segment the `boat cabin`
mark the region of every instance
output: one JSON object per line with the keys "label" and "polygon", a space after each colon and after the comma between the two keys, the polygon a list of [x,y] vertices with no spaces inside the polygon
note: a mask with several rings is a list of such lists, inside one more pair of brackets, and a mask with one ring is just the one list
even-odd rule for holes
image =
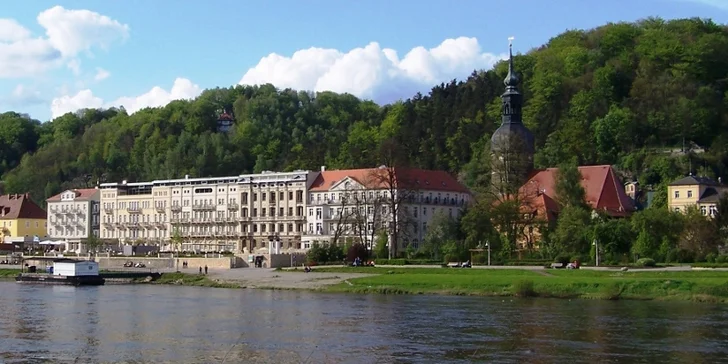
{"label": "boat cabin", "polygon": [[53,275],[66,276],[70,277],[77,276],[99,276],[99,266],[97,262],[92,261],[68,259],[57,259],[53,261]]}

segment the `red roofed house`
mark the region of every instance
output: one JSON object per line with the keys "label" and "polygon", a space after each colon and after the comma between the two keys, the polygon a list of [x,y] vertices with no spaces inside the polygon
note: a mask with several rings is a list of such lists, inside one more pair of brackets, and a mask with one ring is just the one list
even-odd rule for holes
{"label": "red roofed house", "polygon": [[0,228],[2,232],[3,239],[5,244],[31,243],[45,236],[46,224],[46,212],[34,202],[30,198],[29,194],[9,194],[0,196]]}
{"label": "red roofed house", "polygon": [[[584,189],[587,204],[594,209],[612,217],[626,217],[632,214],[636,209],[633,201],[626,193],[618,176],[610,165],[597,165],[593,166],[583,166],[577,167],[582,175],[581,184]],[[556,192],[557,167],[534,171],[531,176],[519,191],[524,213],[530,214],[534,221],[553,223],[557,219],[560,209]],[[534,243],[539,231],[524,231],[524,237],[518,242],[520,250],[530,243]]]}
{"label": "red roofed house", "polygon": [[92,188],[90,189],[76,189],[68,190],[47,199],[48,211],[48,222],[47,235],[54,239],[61,239],[65,241],[66,251],[82,254],[86,253],[86,248],[84,243],[92,234],[98,238],[99,234],[100,210],[99,204],[100,200],[100,193],[98,189]]}
{"label": "red roofed house", "polygon": [[313,243],[327,243],[335,240],[342,244],[344,239],[350,241],[364,241],[371,249],[376,239],[378,232],[386,228],[392,240],[391,226],[393,222],[391,196],[394,191],[399,218],[398,222],[400,234],[398,251],[402,252],[409,242],[417,249],[427,231],[428,225],[434,216],[439,213],[455,217],[459,216],[462,208],[471,200],[470,191],[453,177],[444,171],[440,171],[404,168],[400,169],[382,166],[377,168],[326,171],[324,166],[309,189],[306,217],[307,219],[302,240],[304,250],[310,248]]}

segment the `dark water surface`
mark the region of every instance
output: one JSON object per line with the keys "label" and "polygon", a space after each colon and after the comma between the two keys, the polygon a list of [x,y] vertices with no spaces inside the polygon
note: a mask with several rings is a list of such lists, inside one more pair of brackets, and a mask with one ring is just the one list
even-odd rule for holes
{"label": "dark water surface", "polygon": [[483,298],[477,297],[335,295],[289,291],[242,290],[140,285],[88,287],[38,286],[0,282],[0,363],[223,363],[467,363],[471,362],[534,363],[574,362],[714,363],[725,362],[728,357],[728,307],[708,304],[653,302]]}

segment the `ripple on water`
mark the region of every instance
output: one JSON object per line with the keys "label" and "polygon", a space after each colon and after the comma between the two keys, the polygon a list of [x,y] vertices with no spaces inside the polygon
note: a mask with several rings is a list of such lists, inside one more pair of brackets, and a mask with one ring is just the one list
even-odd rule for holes
{"label": "ripple on water", "polygon": [[0,282],[0,305],[4,310],[0,317],[0,363],[89,363],[93,362],[138,363],[240,363],[340,363],[467,363],[476,361],[509,363],[574,361],[617,362],[653,362],[678,360],[682,362],[719,362],[728,352],[728,310],[722,306],[659,302],[598,301],[424,296],[335,295],[290,291],[237,290],[166,286],[43,287]]}

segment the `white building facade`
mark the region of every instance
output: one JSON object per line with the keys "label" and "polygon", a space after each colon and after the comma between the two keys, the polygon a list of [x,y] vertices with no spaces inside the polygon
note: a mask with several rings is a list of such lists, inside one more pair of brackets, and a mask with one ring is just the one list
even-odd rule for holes
{"label": "white building facade", "polygon": [[226,251],[243,254],[264,251],[274,240],[278,249],[299,250],[305,221],[306,192],[316,175],[308,171],[299,171],[280,173],[267,171],[259,174],[209,178],[190,178],[134,183],[107,183],[101,185],[101,238],[106,239],[116,239],[122,244],[158,244],[163,251]]}
{"label": "white building facade", "polygon": [[[399,246],[398,251],[402,252],[410,243],[415,250],[420,246],[433,219],[439,214],[457,218],[472,198],[468,189],[447,173],[442,171],[411,169],[394,169],[383,166],[378,168],[366,169],[321,171],[308,192],[306,231],[302,238],[304,250],[315,244],[364,242],[370,249],[375,245],[378,236],[383,233],[388,236],[388,241],[392,240],[396,225]],[[394,220],[395,210],[397,215],[396,224]]]}
{"label": "white building facade", "polygon": [[47,234],[52,239],[65,241],[66,251],[81,254],[86,252],[85,242],[92,236],[98,238],[100,234],[100,191],[96,189],[71,189],[47,199]]}

